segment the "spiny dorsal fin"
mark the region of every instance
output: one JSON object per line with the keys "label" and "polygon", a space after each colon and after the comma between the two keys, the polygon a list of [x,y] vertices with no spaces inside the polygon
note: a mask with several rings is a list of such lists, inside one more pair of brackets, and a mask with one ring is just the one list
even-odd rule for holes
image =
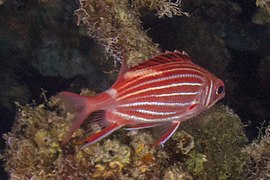
{"label": "spiny dorsal fin", "polygon": [[128,69],[127,62],[125,61],[127,61],[126,58],[124,51],[122,54],[123,54],[123,57],[121,65],[120,71],[118,76],[120,77],[128,71]]}
{"label": "spiny dorsal fin", "polygon": [[132,70],[140,69],[145,68],[162,64],[167,63],[179,61],[184,62],[191,62],[191,59],[189,55],[184,51],[181,52],[176,50],[173,52],[169,51],[165,51],[165,53],[162,53],[149,59],[138,65],[132,68]]}
{"label": "spiny dorsal fin", "polygon": [[122,52],[123,57],[120,70],[118,76],[117,81],[116,79],[116,83],[128,70],[127,61],[124,50]]}

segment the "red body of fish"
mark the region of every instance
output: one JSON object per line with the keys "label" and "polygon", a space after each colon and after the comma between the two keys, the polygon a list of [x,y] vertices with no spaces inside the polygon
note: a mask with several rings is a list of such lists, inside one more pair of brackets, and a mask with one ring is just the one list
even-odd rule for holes
{"label": "red body of fish", "polygon": [[96,142],[118,129],[124,126],[130,130],[153,127],[158,128],[160,138],[153,145],[163,144],[175,131],[181,122],[195,116],[214,105],[219,100],[223,98],[225,94],[223,82],[215,76],[203,68],[193,63],[188,55],[184,52],[175,51],[171,52],[166,52],[152,58],[133,68],[127,69],[125,62],[122,63],[122,67],[118,78],[111,88],[104,92],[93,97],[83,96],[68,92],[62,92],[58,95],[66,107],[72,108],[75,112],[75,116],[72,124],[65,138],[62,142],[64,144],[69,141],[72,135],[80,126],[85,119],[92,113],[100,110],[104,110],[104,116],[96,117],[93,122],[98,123],[103,129],[84,140],[80,143],[88,142],[87,145],[91,144]]}

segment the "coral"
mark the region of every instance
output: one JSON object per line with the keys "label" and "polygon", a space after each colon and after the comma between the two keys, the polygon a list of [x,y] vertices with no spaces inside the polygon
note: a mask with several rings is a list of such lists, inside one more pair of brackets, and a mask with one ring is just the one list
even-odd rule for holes
{"label": "coral", "polygon": [[178,179],[192,180],[193,178],[189,173],[184,171],[180,166],[171,166],[169,167],[164,170],[164,174],[162,178],[164,180],[180,180]]}
{"label": "coral", "polygon": [[123,55],[122,52],[124,52],[127,59],[128,65],[133,66],[140,62],[137,62],[146,58],[151,54],[155,54],[159,51],[157,47],[146,34],[141,28],[140,21],[138,17],[136,12],[130,8],[128,2],[120,0],[106,1],[80,0],[80,5],[79,9],[74,12],[78,18],[77,25],[85,25],[87,29],[87,34],[91,37],[97,40],[104,48],[106,52],[116,60],[121,61]]}
{"label": "coral", "polygon": [[4,5],[5,0],[0,0],[0,7],[3,3]]}
{"label": "coral", "polygon": [[133,149],[135,153],[133,157],[133,171],[131,172],[134,178],[135,177],[141,177],[143,173],[144,174],[152,168],[150,168],[156,161],[154,156],[154,152],[155,154],[156,150],[150,146],[153,141],[154,141],[152,136],[149,134],[144,132],[139,135],[133,136],[133,138],[130,144]]}
{"label": "coral", "polygon": [[[88,147],[81,150],[76,156],[78,163],[86,164],[89,162],[93,162],[91,163],[95,164],[93,173],[91,176],[95,178],[96,178],[119,177],[122,173],[123,168],[130,163],[130,159],[131,149],[127,146],[120,143],[118,139],[112,140],[109,139],[105,141],[102,145],[98,143],[92,146],[88,146]],[[86,159],[87,155],[89,157]]]}
{"label": "coral", "polygon": [[248,155],[241,151],[247,143],[247,139],[243,131],[243,127],[239,118],[236,114],[235,114],[227,107],[217,105],[212,108],[198,117],[192,120],[188,121],[182,123],[182,129],[193,136],[195,144],[195,147],[187,154],[187,158],[185,162],[190,173],[203,179],[207,179],[212,178],[217,179],[221,178],[230,179],[237,179],[243,176],[244,164],[248,163],[249,161]]}
{"label": "coral", "polygon": [[[141,130],[136,133],[124,133],[119,131],[101,141],[82,149],[75,143],[84,138],[89,134],[86,130],[86,124],[76,132],[70,142],[65,146],[61,146],[59,142],[63,139],[68,127],[68,123],[73,119],[73,114],[65,111],[58,107],[58,98],[52,97],[43,104],[36,106],[19,106],[19,112],[17,116],[17,120],[11,132],[4,135],[6,141],[7,147],[2,157],[5,162],[5,168],[13,180],[19,177],[27,179],[33,178],[38,179],[63,179],[67,178],[78,179],[93,178],[91,179],[122,178],[132,178],[147,179],[155,177],[165,179],[169,177],[185,177],[191,179],[191,177],[200,177],[209,178],[214,177],[239,178],[243,170],[243,164],[247,164],[246,153],[240,151],[246,141],[240,122],[237,116],[230,112],[223,106],[218,106],[211,109],[209,113],[202,115],[197,123],[192,121],[192,126],[188,125],[188,122],[182,123],[181,129],[186,131],[179,130],[166,144],[164,148],[152,148],[151,145],[154,141],[152,134],[147,130]],[[93,91],[83,90],[83,95],[94,95]],[[177,168],[171,166],[173,164],[178,164]]]}
{"label": "coral", "polygon": [[[78,16],[77,24],[86,26],[88,35],[97,40],[101,44],[102,44],[106,52],[116,60],[121,61],[123,55],[123,51],[129,66],[134,66],[151,55],[156,54],[159,50],[156,45],[151,40],[142,29],[140,23],[137,12],[132,9],[127,1],[117,0],[107,1],[80,0],[80,8],[74,12]],[[161,0],[159,1],[132,1],[132,5],[136,11],[144,6],[150,9],[156,9],[160,17],[165,15],[169,17],[186,14],[180,10],[180,1],[174,2]]]}
{"label": "coral", "polygon": [[189,157],[185,163],[187,167],[187,168],[193,175],[197,176],[201,176],[203,172],[204,168],[205,162],[207,162],[206,155],[201,154],[199,153],[195,153],[195,151],[193,151],[193,152],[189,154],[190,158]]}
{"label": "coral", "polygon": [[[19,110],[16,121],[11,132],[3,136],[6,141],[7,147],[4,154],[2,154],[2,158],[5,162],[5,170],[9,172],[12,179],[29,179],[33,178],[38,179],[62,179],[69,178],[74,179],[97,178],[117,178],[129,176],[130,177],[152,177],[147,173],[152,173],[153,168],[159,169],[162,164],[167,157],[162,150],[158,151],[150,146],[153,139],[149,133],[144,132],[131,136],[129,140],[126,140],[121,133],[111,137],[111,139],[106,139],[82,149],[75,143],[79,140],[85,138],[87,133],[85,129],[80,129],[76,131],[70,143],[65,146],[61,146],[60,142],[64,137],[67,130],[69,122],[73,119],[73,114],[62,110],[59,105],[58,98],[53,97],[38,106],[18,106]],[[85,89],[82,93],[85,95],[93,95],[94,92]],[[155,171],[156,176],[160,175],[160,171]]]}
{"label": "coral", "polygon": [[267,10],[270,15],[270,0],[256,0],[256,5]]}
{"label": "coral", "polygon": [[[57,116],[55,112],[47,110],[44,104],[43,104],[33,108],[30,106],[20,106],[17,118],[16,124],[14,124],[12,132],[3,136],[7,142],[8,148],[5,155],[6,165],[6,171],[11,172],[10,176],[15,179],[18,177],[24,179],[37,178],[54,177],[53,170],[56,168],[60,168],[58,163],[64,163],[61,154],[63,153],[60,146],[58,138],[64,135],[63,127],[65,123],[65,118]],[[54,122],[58,123],[59,126],[55,126]],[[61,158],[63,161],[59,162]]]}
{"label": "coral", "polygon": [[174,150],[178,153],[184,154],[185,155],[189,153],[194,147],[194,138],[190,135],[184,131],[181,131],[183,130],[177,132],[173,135],[172,139],[176,145],[175,149],[177,150]]}
{"label": "coral", "polygon": [[246,147],[243,151],[249,154],[251,161],[247,164],[246,173],[246,178],[249,179],[255,180],[264,179],[269,179],[270,169],[270,126],[269,126],[265,128],[264,133],[262,129],[260,130],[262,131],[257,140],[253,141],[250,145]]}
{"label": "coral", "polygon": [[129,66],[134,66],[150,56],[159,52],[157,45],[152,42],[152,41],[142,29],[138,15],[138,9],[143,8],[153,9],[157,10],[159,17],[165,16],[169,17],[183,15],[188,13],[181,11],[180,5],[181,1],[178,0],[174,2],[164,0],[154,1],[144,0],[132,1],[131,5],[126,1],[118,0],[102,1],[84,0],[80,0],[80,8],[74,12],[78,16],[77,24],[86,26],[88,35],[98,41],[104,47],[105,51],[117,61],[121,61],[123,55],[126,57]]}
{"label": "coral", "polygon": [[[26,106],[20,106],[16,124],[15,124],[11,133],[3,135],[7,143],[7,148],[3,156],[6,166],[6,170],[11,173],[10,176],[13,179],[21,178],[22,179],[29,179],[33,178],[38,179],[50,178],[55,179],[64,179],[71,176],[74,179],[80,179],[88,177],[102,178],[113,177],[118,177],[124,167],[130,163],[130,148],[116,140],[107,140],[102,143],[98,143],[92,146],[82,149],[71,143],[66,147],[62,147],[59,142],[65,134],[67,129],[67,122],[71,120],[74,115],[61,112],[55,106],[57,103],[57,98],[53,98],[46,104],[42,104],[36,107]],[[81,128],[74,136],[74,139],[83,138],[84,132]]]}
{"label": "coral", "polygon": [[139,10],[142,8],[148,8],[148,9],[157,11],[158,18],[166,16],[171,18],[174,16],[180,16],[184,15],[189,16],[189,13],[181,11],[181,0],[171,1],[173,0],[158,0],[154,1],[150,0],[133,0],[132,3],[132,4],[135,8]]}
{"label": "coral", "polygon": [[259,8],[261,9],[257,9],[253,15],[252,17],[252,21],[253,23],[261,25],[270,23],[270,16],[266,9]]}

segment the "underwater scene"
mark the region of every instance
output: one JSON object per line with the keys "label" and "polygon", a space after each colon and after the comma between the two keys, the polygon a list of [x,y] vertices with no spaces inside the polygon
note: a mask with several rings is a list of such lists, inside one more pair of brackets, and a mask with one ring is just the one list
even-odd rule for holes
{"label": "underwater scene", "polygon": [[0,168],[0,180],[60,180],[64,179],[81,180],[99,179],[140,180],[157,179],[166,180],[249,179],[253,180],[270,179],[270,10],[270,0],[70,0],[0,0]]}

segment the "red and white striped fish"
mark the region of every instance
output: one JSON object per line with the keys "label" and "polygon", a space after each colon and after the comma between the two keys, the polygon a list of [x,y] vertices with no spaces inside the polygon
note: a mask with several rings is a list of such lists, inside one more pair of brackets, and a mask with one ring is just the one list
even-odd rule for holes
{"label": "red and white striped fish", "polygon": [[58,96],[63,101],[65,106],[75,110],[75,116],[71,126],[66,136],[62,142],[63,145],[68,142],[74,133],[88,116],[96,111],[103,110],[104,116],[96,117],[92,122],[98,123],[102,128],[102,130],[94,134],[79,143],[88,142],[87,145],[95,143],[123,126],[130,130],[140,129],[153,127],[158,128],[159,138],[153,145],[163,144],[176,130],[181,122],[193,117],[212,106],[219,100],[223,98],[225,94],[223,81],[218,78],[203,68],[193,63],[187,53],[176,51],[172,52],[166,51],[166,52],[152,58],[135,67],[128,69],[124,61],[122,65],[118,79],[112,86],[112,87],[104,92],[92,97],[87,96],[83,96],[68,92],[61,92]]}

